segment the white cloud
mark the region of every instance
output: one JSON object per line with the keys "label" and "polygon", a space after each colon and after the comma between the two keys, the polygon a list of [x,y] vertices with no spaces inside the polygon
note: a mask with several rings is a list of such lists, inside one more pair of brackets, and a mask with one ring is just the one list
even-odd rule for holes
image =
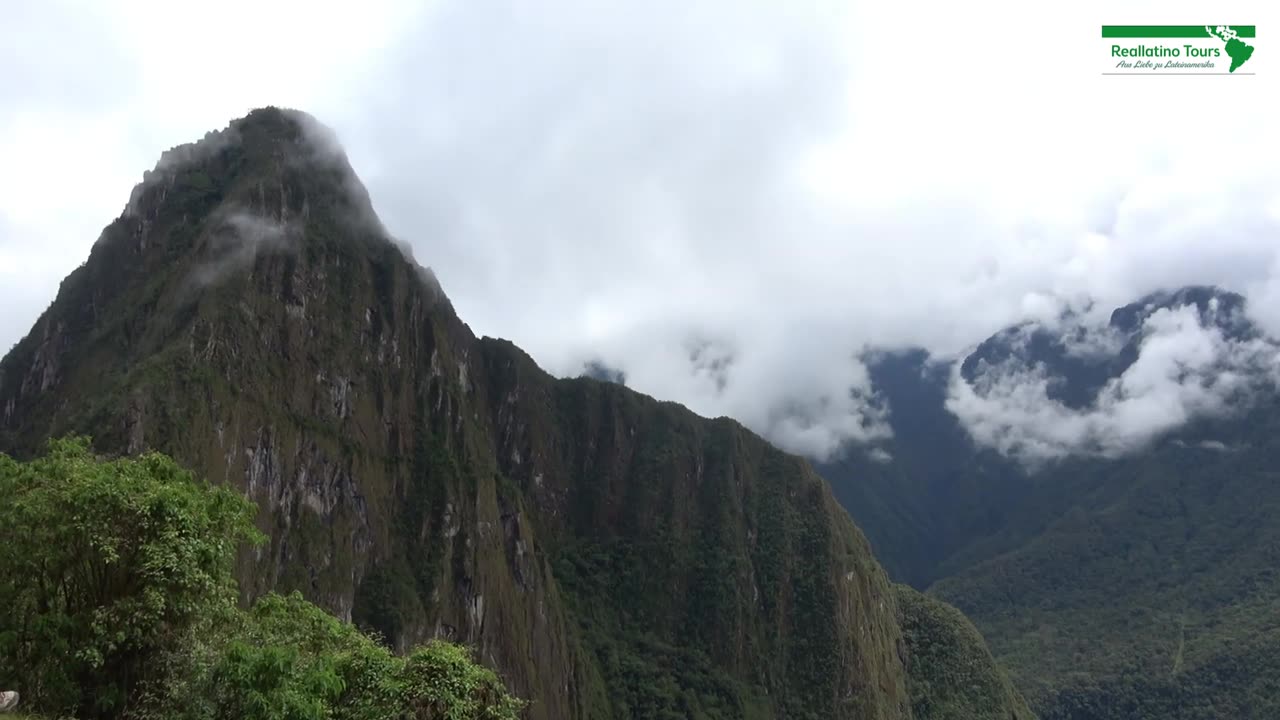
{"label": "white cloud", "polygon": [[230,212],[218,221],[211,236],[208,249],[211,257],[196,267],[191,279],[197,287],[216,285],[232,273],[241,271],[251,266],[255,258],[261,253],[290,252],[296,250],[300,237],[299,229],[295,223],[254,214],[243,209],[238,209]]}
{"label": "white cloud", "polygon": [[[1249,294],[1252,301],[1248,308],[1250,318],[1272,337],[1280,337],[1280,252],[1273,260],[1266,277],[1256,280],[1250,285]],[[1280,224],[1280,208],[1277,208],[1275,215]]]}
{"label": "white cloud", "polygon": [[985,367],[974,383],[967,382],[956,368],[950,386],[947,408],[961,420],[976,442],[1033,465],[1075,453],[1113,458],[1149,444],[1152,440],[1196,417],[1220,417],[1246,408],[1256,389],[1274,390],[1280,378],[1280,344],[1262,338],[1242,339],[1227,338],[1215,322],[1203,323],[1194,305],[1154,310],[1143,325],[1138,357],[1120,376],[1109,381],[1087,408],[1075,410],[1050,397],[1049,386],[1055,379],[1045,366],[1016,361]]}

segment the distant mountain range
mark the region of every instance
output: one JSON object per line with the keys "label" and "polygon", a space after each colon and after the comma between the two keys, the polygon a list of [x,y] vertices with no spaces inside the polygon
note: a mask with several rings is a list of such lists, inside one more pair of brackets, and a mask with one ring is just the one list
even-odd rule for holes
{"label": "distant mountain range", "polygon": [[[842,458],[818,466],[892,575],[954,604],[974,620],[1042,718],[1280,718],[1280,457],[1279,348],[1248,320],[1243,297],[1211,287],[1190,287],[1144,297],[1103,319],[1068,313],[1049,322],[1028,322],[995,334],[960,361],[934,361],[922,349],[874,354],[867,359],[874,386],[889,406],[894,438],[875,448],[850,447]],[[1000,427],[1001,413],[1018,421]]]}

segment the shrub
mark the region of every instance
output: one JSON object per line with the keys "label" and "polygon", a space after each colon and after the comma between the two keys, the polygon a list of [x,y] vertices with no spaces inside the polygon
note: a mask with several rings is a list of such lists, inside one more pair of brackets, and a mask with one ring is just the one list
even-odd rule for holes
{"label": "shrub", "polygon": [[321,720],[515,720],[522,705],[508,694],[494,672],[476,664],[465,649],[445,642],[433,642],[415,650],[406,658],[397,657],[377,642],[293,593],[289,596],[269,595],[258,601],[239,623],[241,631],[229,639],[226,649],[210,673],[207,694],[215,699],[213,717],[217,720]]}

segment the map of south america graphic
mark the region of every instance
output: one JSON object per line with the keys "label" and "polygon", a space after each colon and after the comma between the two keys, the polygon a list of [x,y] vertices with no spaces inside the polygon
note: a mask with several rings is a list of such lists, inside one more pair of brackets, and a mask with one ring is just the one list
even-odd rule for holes
{"label": "map of south america graphic", "polygon": [[1219,38],[1225,42],[1225,51],[1232,61],[1228,72],[1234,72],[1249,59],[1254,51],[1254,47],[1240,40],[1236,31],[1227,26],[1221,25],[1214,27],[1206,25],[1206,30],[1211,36]]}

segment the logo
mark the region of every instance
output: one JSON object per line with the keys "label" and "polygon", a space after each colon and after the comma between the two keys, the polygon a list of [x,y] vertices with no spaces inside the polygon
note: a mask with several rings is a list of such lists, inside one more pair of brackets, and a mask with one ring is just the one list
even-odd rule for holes
{"label": "logo", "polygon": [[1251,25],[1205,25],[1183,26],[1161,25],[1141,26],[1103,25],[1101,31],[1106,54],[1103,75],[1173,74],[1252,75],[1250,63],[1256,42],[1256,27]]}

